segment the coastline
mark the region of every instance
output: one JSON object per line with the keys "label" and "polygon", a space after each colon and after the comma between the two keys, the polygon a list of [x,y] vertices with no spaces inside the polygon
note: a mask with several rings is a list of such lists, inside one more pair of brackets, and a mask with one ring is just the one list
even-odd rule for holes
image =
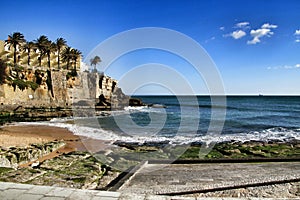
{"label": "coastline", "polygon": [[[202,144],[192,144],[186,150],[184,146],[168,147],[161,143],[145,143],[143,144],[114,142],[112,146],[112,141],[98,140],[76,135],[66,128],[52,126],[32,124],[20,124],[10,124],[0,127],[0,146],[7,149],[8,154],[12,153],[21,155],[24,149],[11,146],[25,146],[31,143],[46,143],[52,141],[63,141],[65,145],[34,161],[21,164],[15,169],[4,167],[0,168],[0,181],[20,183],[27,183],[37,185],[45,185],[86,189],[94,189],[109,190],[112,183],[118,179],[121,172],[126,172],[134,166],[138,166],[144,160],[148,160],[149,164],[160,166],[166,164],[171,164],[170,166],[179,166],[181,163],[188,167],[193,172],[195,166],[203,166],[208,164],[217,167],[226,163],[244,163],[240,165],[254,165],[265,162],[268,163],[288,162],[293,164],[299,161],[300,149],[300,141],[281,142],[277,141],[269,142],[255,141],[251,141],[243,143],[235,142],[217,143],[210,153],[201,158],[199,153]],[[212,196],[217,195],[227,195],[223,191],[211,193]],[[298,187],[288,184],[279,186],[284,188],[293,187]],[[229,196],[243,191],[230,191]],[[175,154],[182,151],[183,155],[179,156]],[[255,188],[254,191],[260,191],[260,188]],[[205,165],[198,163],[208,162]],[[244,192],[247,196],[252,194]],[[201,196],[203,193],[194,195]],[[235,170],[233,167],[229,170]]]}
{"label": "coastline", "polygon": [[65,140],[67,141],[76,140],[80,137],[74,135],[73,133],[68,130],[64,128],[48,126],[44,125],[28,125],[8,124],[4,126],[1,126],[0,131],[0,146],[6,147],[13,146],[26,146],[33,143],[37,143],[42,142],[42,143],[57,140]]}
{"label": "coastline", "polygon": [[[80,136],[74,135],[71,131],[66,128],[52,126],[42,125],[32,125],[12,124],[8,124],[0,127],[0,147],[3,149],[7,149],[13,147],[26,147],[32,144],[42,144],[53,141],[62,141],[66,144],[64,146],[51,153],[44,156],[35,161],[34,162],[42,162],[67,153],[79,151],[80,152],[86,152],[88,151],[92,153],[108,148],[109,144],[107,144],[107,141],[98,140]],[[30,166],[33,162],[31,162],[24,164],[20,165],[20,167],[25,167]]]}

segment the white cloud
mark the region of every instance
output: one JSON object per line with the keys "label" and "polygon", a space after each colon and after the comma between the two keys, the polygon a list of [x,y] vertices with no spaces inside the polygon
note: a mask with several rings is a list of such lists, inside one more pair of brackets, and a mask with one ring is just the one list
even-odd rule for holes
{"label": "white cloud", "polygon": [[300,68],[300,64],[295,64],[297,65],[287,65],[279,66],[271,67],[267,67],[268,70],[272,70],[283,69],[295,69]]}
{"label": "white cloud", "polygon": [[207,43],[216,39],[214,35],[213,37],[210,38],[206,40],[205,39],[205,43]]}
{"label": "white cloud", "polygon": [[294,34],[295,36],[295,41],[296,43],[300,43],[300,29],[296,30]]}
{"label": "white cloud", "polygon": [[296,30],[294,34],[295,35],[300,35],[300,29],[298,30]]}
{"label": "white cloud", "polygon": [[248,41],[247,40],[247,44],[253,44],[260,43],[261,42],[259,38],[258,37],[254,37],[252,40]]}
{"label": "white cloud", "polygon": [[241,23],[237,23],[235,26],[235,28],[251,28],[249,26],[249,22],[239,22]]}
{"label": "white cloud", "polygon": [[254,38],[246,43],[249,44],[256,44],[261,42],[261,38],[267,36],[267,37],[271,37],[274,33],[271,29],[274,29],[278,27],[277,25],[272,25],[268,23],[264,24],[263,24],[260,29],[252,30],[250,31],[250,35]]}
{"label": "white cloud", "polygon": [[277,25],[273,25],[268,23],[264,24],[261,26],[261,28],[266,29],[273,29],[279,27]]}
{"label": "white cloud", "polygon": [[223,26],[219,28],[222,32],[223,31],[225,30],[225,27]]}
{"label": "white cloud", "polygon": [[235,39],[239,39],[245,36],[246,34],[247,33],[242,30],[238,30],[233,32],[229,35]]}

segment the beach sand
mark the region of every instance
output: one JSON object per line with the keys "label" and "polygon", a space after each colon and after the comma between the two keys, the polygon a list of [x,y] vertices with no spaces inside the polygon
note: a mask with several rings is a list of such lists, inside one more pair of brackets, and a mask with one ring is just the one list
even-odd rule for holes
{"label": "beach sand", "polygon": [[109,142],[107,141],[97,140],[89,138],[84,137],[80,137],[72,133],[72,132],[65,128],[41,125],[8,125],[0,127],[0,146],[3,148],[7,148],[12,146],[21,147],[25,147],[31,144],[36,143],[44,143],[56,140],[62,140],[67,144],[61,148],[56,151],[49,154],[38,160],[41,162],[47,159],[53,158],[58,156],[63,153],[68,153],[74,151],[88,151],[92,153],[100,151],[105,150],[110,147]]}

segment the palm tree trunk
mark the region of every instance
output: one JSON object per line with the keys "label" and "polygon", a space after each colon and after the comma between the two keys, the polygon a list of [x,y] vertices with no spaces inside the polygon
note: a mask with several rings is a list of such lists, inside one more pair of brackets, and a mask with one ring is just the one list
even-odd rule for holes
{"label": "palm tree trunk", "polygon": [[14,45],[14,67],[16,64],[16,45]]}
{"label": "palm tree trunk", "polygon": [[60,49],[58,49],[58,69],[60,69]]}
{"label": "palm tree trunk", "polygon": [[51,71],[49,70],[47,70],[47,81],[48,91],[49,89],[53,98],[54,96],[53,87],[52,82]]}
{"label": "palm tree trunk", "polygon": [[38,59],[39,61],[39,67],[41,67],[42,59],[42,54],[40,52],[40,55]]}
{"label": "palm tree trunk", "polygon": [[69,62],[70,60],[68,58],[67,63],[67,71],[69,68]]}
{"label": "palm tree trunk", "polygon": [[74,69],[76,72],[76,65],[77,61],[76,60],[78,59],[75,59],[74,62]]}
{"label": "palm tree trunk", "polygon": [[48,59],[48,67],[51,71],[50,58],[50,52],[47,53]]}
{"label": "palm tree trunk", "polygon": [[30,65],[30,49],[28,52],[28,62],[27,63],[29,67]]}

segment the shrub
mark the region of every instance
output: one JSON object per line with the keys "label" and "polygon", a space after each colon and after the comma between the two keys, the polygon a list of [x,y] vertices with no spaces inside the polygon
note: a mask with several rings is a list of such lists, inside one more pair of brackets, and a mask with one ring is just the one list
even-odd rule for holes
{"label": "shrub", "polygon": [[19,79],[14,79],[12,82],[12,86],[13,86],[15,91],[16,87],[17,85],[19,89],[23,91],[24,89],[28,88],[28,84],[23,80]]}
{"label": "shrub", "polygon": [[26,83],[34,92],[39,86],[40,85],[36,83],[31,81],[27,81]]}

